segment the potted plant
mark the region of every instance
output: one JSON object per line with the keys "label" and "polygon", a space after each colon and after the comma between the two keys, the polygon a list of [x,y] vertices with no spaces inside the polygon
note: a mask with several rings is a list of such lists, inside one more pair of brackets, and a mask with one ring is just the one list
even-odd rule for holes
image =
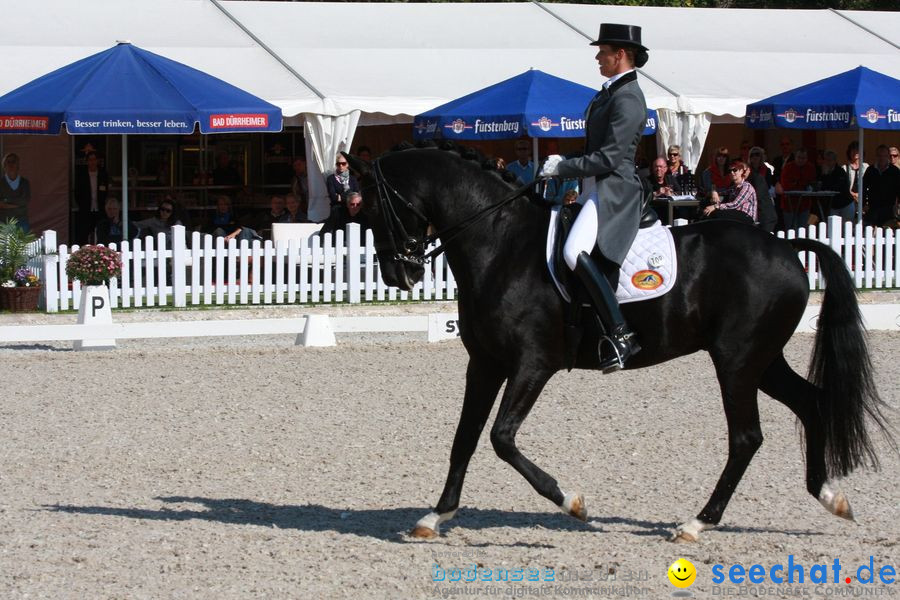
{"label": "potted plant", "polygon": [[[83,284],[80,300],[78,318],[78,324],[112,324],[108,285],[109,279],[121,277],[122,264],[120,254],[114,250],[98,245],[87,245],[77,250],[70,255],[66,264],[66,272],[70,279],[79,281]],[[110,349],[115,347],[115,339],[92,339],[90,340],[76,340],[74,347],[76,350],[97,349]]]}
{"label": "potted plant", "polygon": [[12,218],[0,225],[0,308],[17,312],[37,309],[41,291],[40,279],[26,266],[28,259],[35,255],[29,247],[37,238],[32,234],[23,230],[16,219]]}

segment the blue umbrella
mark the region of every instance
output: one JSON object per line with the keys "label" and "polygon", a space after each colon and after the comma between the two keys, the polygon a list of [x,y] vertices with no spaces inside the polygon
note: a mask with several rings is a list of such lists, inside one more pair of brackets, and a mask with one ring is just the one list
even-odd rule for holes
{"label": "blue umbrella", "polygon": [[[414,120],[414,138],[418,140],[436,138],[460,140],[491,140],[516,138],[526,135],[534,138],[584,137],[584,111],[598,90],[532,69],[521,74],[482,89],[418,115]],[[648,117],[644,135],[653,135],[656,130],[657,116],[655,110],[648,110]],[[537,142],[535,138],[534,147],[535,161],[537,165]]]}
{"label": "blue umbrella", "polygon": [[36,79],[0,97],[0,133],[58,134],[63,123],[71,134],[123,134],[122,178],[123,182],[123,223],[127,225],[127,134],[191,134],[199,123],[200,133],[277,132],[282,130],[282,115],[279,108],[228,83],[185,65],[126,43],[120,43],[114,47],[87,57]]}
{"label": "blue umbrella", "polygon": [[[745,121],[748,127],[756,129],[776,127],[796,129],[823,129],[842,130],[855,129],[859,130],[860,164],[863,160],[864,129],[900,130],[900,80],[861,66],[855,69],[820,80],[747,105]],[[862,204],[862,178],[858,178],[858,196]]]}

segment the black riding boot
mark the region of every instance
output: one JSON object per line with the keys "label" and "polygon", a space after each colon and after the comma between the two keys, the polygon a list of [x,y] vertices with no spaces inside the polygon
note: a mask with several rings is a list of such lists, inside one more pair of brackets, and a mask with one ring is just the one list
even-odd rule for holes
{"label": "black riding boot", "polygon": [[[594,307],[606,332],[606,336],[601,338],[600,346],[601,368],[605,373],[623,368],[627,359],[641,349],[635,338],[635,334],[627,324],[621,312],[619,305],[609,281],[586,252],[582,252],[578,257],[574,271],[588,292]],[[604,345],[611,347],[611,352],[605,359]]]}

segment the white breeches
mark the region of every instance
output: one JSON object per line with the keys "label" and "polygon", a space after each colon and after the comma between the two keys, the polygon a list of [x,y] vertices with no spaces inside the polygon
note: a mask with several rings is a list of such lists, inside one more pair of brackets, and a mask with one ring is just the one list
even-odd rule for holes
{"label": "white breeches", "polygon": [[581,200],[586,197],[583,206],[570,231],[565,243],[563,252],[566,263],[570,269],[574,270],[579,255],[583,252],[590,254],[597,243],[598,229],[598,215],[596,186],[592,185],[583,192]]}

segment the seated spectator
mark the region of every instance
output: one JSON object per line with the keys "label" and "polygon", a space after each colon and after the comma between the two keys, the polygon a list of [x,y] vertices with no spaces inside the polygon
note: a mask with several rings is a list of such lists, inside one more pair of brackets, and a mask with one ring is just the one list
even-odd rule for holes
{"label": "seated spectator", "polygon": [[827,216],[840,216],[845,221],[853,221],[855,214],[855,204],[852,199],[849,187],[849,178],[846,171],[838,167],[836,153],[831,150],[825,150],[823,157],[822,171],[817,180],[817,186],[820,190],[837,192],[837,195],[828,200],[823,201],[820,206],[829,208]]}
{"label": "seated spectator", "polygon": [[900,149],[897,147],[890,147],[889,149],[891,164],[896,167],[900,168]]}
{"label": "seated spectator", "polygon": [[859,145],[857,141],[853,141],[847,146],[846,153],[847,162],[842,168],[848,175],[850,183],[850,192],[853,203],[858,206],[858,195],[860,178],[864,177],[865,172],[869,167],[869,163],[863,163],[860,169],[859,152]]}
{"label": "seated spectator", "polygon": [[344,230],[349,223],[358,223],[361,227],[363,231],[371,227],[367,216],[362,211],[362,197],[360,193],[356,192],[349,192],[345,205],[338,207],[324,223],[320,233],[324,235],[326,233],[333,233],[339,230]]}
{"label": "seated spectator", "polygon": [[772,172],[767,166],[765,150],[757,146],[751,148],[749,152],[749,170],[747,180],[754,188],[756,194],[758,219],[760,228],[769,233],[773,232],[777,224],[777,216],[773,199],[773,181]]}
{"label": "seated spectator", "polygon": [[253,220],[251,227],[258,235],[266,239],[271,239],[271,231],[273,223],[283,223],[287,222],[288,214],[285,208],[285,197],[278,195],[273,195],[270,199],[270,208],[262,210]]}
{"label": "seated spectator", "polygon": [[702,173],[700,185],[700,192],[703,197],[707,199],[711,199],[714,192],[720,195],[724,194],[731,185],[731,178],[728,171],[729,159],[729,151],[727,147],[719,147],[716,151],[712,158],[710,166]]}
{"label": "seated spectator", "polygon": [[546,180],[546,186],[544,192],[544,199],[548,202],[554,204],[564,204],[564,198],[570,191],[574,191],[577,198],[578,190],[578,179],[567,179],[551,178]]}
{"label": "seated spectator", "polygon": [[[104,206],[105,216],[97,222],[95,229],[95,238],[97,244],[101,244],[108,245],[112,243],[120,244],[125,239],[122,225],[121,204],[117,197],[107,197]],[[129,235],[134,235],[138,232],[134,223],[129,223]]]}
{"label": "seated spectator", "polygon": [[350,173],[348,162],[342,155],[338,155],[336,162],[336,168],[333,174],[327,176],[326,181],[326,188],[330,201],[332,212],[337,206],[342,206],[349,192],[360,192],[359,184],[356,178]]}
{"label": "seated spectator", "polygon": [[687,186],[691,178],[691,171],[683,161],[680,145],[671,145],[667,150],[666,158],[669,172],[682,189],[684,193],[689,193]]}
{"label": "seated spectator", "polygon": [[234,165],[228,152],[222,151],[217,154],[216,160],[217,164],[212,172],[213,184],[218,185],[236,186],[242,184],[242,179],[237,169]]}
{"label": "seated spectator", "polygon": [[740,155],[739,157],[744,163],[749,165],[749,155],[751,148],[751,143],[747,140],[742,140],[740,147]]}
{"label": "seated spectator", "polygon": [[171,244],[171,239],[172,233],[171,229],[173,225],[183,225],[182,221],[176,217],[176,205],[174,201],[167,196],[160,204],[154,217],[134,222],[134,226],[138,228],[138,237],[153,236],[154,238],[160,233],[165,234],[168,243]]}
{"label": "seated spectator", "polygon": [[216,199],[217,206],[215,211],[211,217],[207,232],[217,237],[224,236],[233,231],[237,228],[236,219],[232,207],[232,203],[230,197],[226,195],[219,195]]}
{"label": "seated spectator", "polygon": [[866,171],[863,178],[864,190],[864,220],[867,225],[880,226],[894,226],[896,220],[894,212],[900,198],[900,169],[890,163],[890,153],[888,147],[883,144],[876,147],[876,163]]}
{"label": "seated spectator", "polygon": [[299,199],[308,202],[308,185],[307,166],[305,157],[301,157],[293,160],[293,165],[294,175],[291,180],[291,190],[293,195]]}
{"label": "seated spectator", "polygon": [[648,180],[652,190],[654,198],[663,197],[670,197],[674,195],[678,195],[682,193],[680,184],[676,177],[669,171],[667,162],[665,158],[659,157],[653,162],[651,174]]}
{"label": "seated spectator", "polygon": [[372,163],[372,157],[371,150],[368,146],[364,145],[357,146],[356,156],[362,160],[368,163]]}
{"label": "seated spectator", "polygon": [[565,194],[563,198],[562,204],[565,205],[576,203],[578,198],[578,191],[574,189],[569,189]]}
{"label": "seated spectator", "polygon": [[287,194],[285,197],[285,207],[286,205],[285,219],[287,219],[280,222],[295,223],[310,223],[307,212],[309,207],[293,194]]}
{"label": "seated spectator", "polygon": [[[782,167],[780,185],[783,192],[811,190],[816,178],[816,168],[808,159],[808,154],[805,148],[799,148],[793,153],[794,159]],[[781,205],[785,229],[794,229],[808,226],[811,202],[808,197],[784,194]]]}
{"label": "seated spectator", "polygon": [[533,162],[529,159],[530,153],[530,147],[527,140],[520,140],[516,142],[515,149],[517,160],[507,164],[506,169],[516,175],[522,184],[526,184],[533,181],[535,175]]}
{"label": "seated spectator", "polygon": [[28,207],[31,197],[29,180],[19,174],[19,156],[14,153],[7,153],[3,159],[3,175],[0,179],[0,222],[13,217],[18,220],[18,226],[27,232],[31,230],[28,218]]}
{"label": "seated spectator", "polygon": [[704,216],[708,218],[737,220],[753,225],[757,220],[757,199],[755,189],[746,179],[749,173],[749,169],[745,163],[739,159],[731,162],[727,170],[732,182],[721,197],[714,189],[712,193],[712,203],[703,210]]}

